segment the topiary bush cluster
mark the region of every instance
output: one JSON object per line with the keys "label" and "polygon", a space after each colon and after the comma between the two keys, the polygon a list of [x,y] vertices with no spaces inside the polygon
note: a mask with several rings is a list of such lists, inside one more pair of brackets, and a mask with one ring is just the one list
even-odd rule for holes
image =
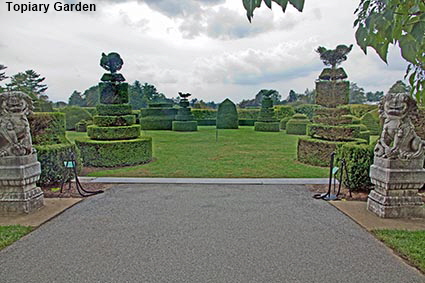
{"label": "topiary bush cluster", "polygon": [[239,124],[238,121],[238,113],[236,109],[236,105],[229,99],[225,99],[219,106],[218,108],[217,115],[216,127],[219,129],[238,129]]}
{"label": "topiary bush cluster", "polygon": [[286,117],[282,119],[281,118],[280,125],[280,129],[282,130],[286,130],[286,128],[287,122],[293,117]]}
{"label": "topiary bush cluster", "polygon": [[350,114],[360,118],[365,114],[368,112],[379,109],[377,105],[359,104],[349,104],[345,105],[341,105],[337,107],[340,108],[348,110]]}
{"label": "topiary bush cluster", "polygon": [[359,125],[345,125],[337,126],[321,124],[311,124],[308,128],[308,132],[311,137],[333,141],[351,141],[360,136],[360,132],[361,126]]}
{"label": "topiary bush cluster", "polygon": [[306,135],[307,133],[307,126],[310,122],[306,115],[304,114],[296,114],[290,118],[286,124],[286,132],[287,134],[296,135]]}
{"label": "topiary bush cluster", "polygon": [[134,139],[140,136],[140,125],[122,126],[115,126],[103,127],[92,125],[87,128],[87,133],[90,138],[96,140],[119,140]]}
{"label": "topiary bush cluster", "polygon": [[275,112],[273,106],[273,102],[270,96],[271,95],[265,95],[263,98],[259,115],[258,116],[257,122],[254,123],[254,130],[256,131],[271,132],[279,132],[280,130],[280,124],[277,120],[275,116]]}
{"label": "topiary bush cluster", "polygon": [[374,145],[360,144],[347,143],[340,146],[336,148],[336,155],[335,157],[338,163],[343,159],[345,160],[348,178],[344,176],[343,183],[346,187],[354,191],[359,190],[367,190],[371,188],[372,184],[371,184],[369,175],[370,167],[373,163],[374,153]]}

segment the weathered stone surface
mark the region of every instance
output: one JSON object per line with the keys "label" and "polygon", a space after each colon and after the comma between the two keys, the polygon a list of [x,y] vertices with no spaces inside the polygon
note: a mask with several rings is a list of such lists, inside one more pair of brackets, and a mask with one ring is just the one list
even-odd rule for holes
{"label": "weathered stone surface", "polygon": [[416,102],[406,93],[388,93],[382,100],[379,107],[381,118],[384,118],[384,126],[380,137],[375,148],[374,164],[370,167],[370,174],[371,182],[375,185],[375,189],[370,193],[368,198],[367,209],[384,218],[413,217],[425,217],[425,205],[421,198],[418,194],[418,190],[425,184],[424,153],[425,141],[416,135],[413,124],[410,119],[410,115],[416,112]]}

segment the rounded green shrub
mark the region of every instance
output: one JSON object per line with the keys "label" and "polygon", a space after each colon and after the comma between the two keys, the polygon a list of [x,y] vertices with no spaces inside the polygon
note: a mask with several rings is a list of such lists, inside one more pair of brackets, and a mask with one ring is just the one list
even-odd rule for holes
{"label": "rounded green shrub", "polygon": [[37,152],[37,158],[41,165],[41,173],[39,181],[37,183],[40,185],[47,185],[60,183],[63,180],[66,169],[64,165],[64,161],[69,160],[71,150],[76,154],[77,163],[79,167],[77,170],[81,169],[81,164],[79,160],[80,155],[75,145],[68,142],[68,143],[53,144],[47,145],[33,145]]}
{"label": "rounded green shrub", "polygon": [[238,129],[238,113],[236,109],[236,105],[229,99],[226,99],[218,106],[216,127],[219,129]]}
{"label": "rounded green shrub", "polygon": [[104,167],[125,166],[147,163],[152,160],[152,139],[149,137],[142,137],[137,139],[113,141],[101,141],[91,140],[87,138],[79,138],[74,141],[81,152],[84,166]]}
{"label": "rounded green shrub", "polygon": [[95,125],[87,126],[87,133],[90,138],[94,140],[117,140],[134,139],[140,137],[140,125],[123,126],[105,127],[100,127]]}
{"label": "rounded green shrub", "polygon": [[81,107],[77,106],[68,106],[60,109],[61,112],[65,113],[66,126],[66,130],[74,130],[76,126],[77,123],[83,120],[92,120],[92,116],[88,111]]}
{"label": "rounded green shrub", "polygon": [[254,125],[254,129],[255,131],[270,132],[279,132],[280,130],[280,123],[278,122],[264,122],[256,121]]}
{"label": "rounded green shrub", "polygon": [[339,161],[345,159],[347,170],[348,179],[344,177],[343,184],[348,188],[354,191],[359,190],[369,189],[372,185],[370,181],[369,173],[370,167],[373,163],[374,153],[374,146],[372,145],[347,143],[340,146],[336,149],[336,160]]}
{"label": "rounded green shrub", "polygon": [[197,121],[173,121],[172,124],[172,130],[175,131],[197,131]]}

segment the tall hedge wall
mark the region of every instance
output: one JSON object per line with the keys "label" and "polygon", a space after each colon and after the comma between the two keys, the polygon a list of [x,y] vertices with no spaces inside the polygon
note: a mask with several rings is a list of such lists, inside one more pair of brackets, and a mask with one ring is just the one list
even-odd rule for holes
{"label": "tall hedge wall", "polygon": [[74,130],[76,126],[76,124],[82,120],[92,120],[92,115],[85,109],[81,107],[77,106],[66,106],[68,107],[60,108],[60,112],[65,113],[66,125],[66,130]]}

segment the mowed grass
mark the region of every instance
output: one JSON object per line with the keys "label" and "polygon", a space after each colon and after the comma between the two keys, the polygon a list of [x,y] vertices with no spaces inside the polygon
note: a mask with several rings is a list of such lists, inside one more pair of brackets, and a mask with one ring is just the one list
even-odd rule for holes
{"label": "mowed grass", "polygon": [[11,244],[19,239],[33,230],[33,228],[31,227],[22,226],[18,225],[15,225],[11,226],[0,226],[0,250]]}
{"label": "mowed grass", "polygon": [[425,230],[417,231],[393,230],[374,230],[373,233],[382,241],[387,245],[393,249],[399,254],[421,270],[423,272],[425,272]]}
{"label": "mowed grass", "polygon": [[[299,163],[296,159],[297,136],[287,135],[283,132],[257,132],[251,127],[241,127],[237,130],[218,130],[218,141],[216,141],[216,127],[200,126],[198,132],[148,131],[142,133],[153,138],[153,152],[154,160],[150,163],[136,166],[117,168],[90,173],[89,176],[134,177],[217,178],[320,178],[327,177],[328,169],[320,167],[311,166]],[[67,136],[71,140],[86,133],[67,132]]]}

